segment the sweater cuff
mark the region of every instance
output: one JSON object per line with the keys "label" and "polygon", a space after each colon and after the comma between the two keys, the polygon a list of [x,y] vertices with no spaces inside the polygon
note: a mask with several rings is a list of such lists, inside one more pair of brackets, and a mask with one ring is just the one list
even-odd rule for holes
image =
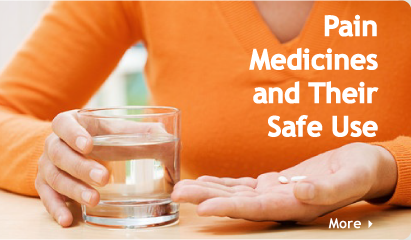
{"label": "sweater cuff", "polygon": [[[394,157],[396,161],[397,165],[397,182],[396,187],[394,193],[390,199],[386,203],[388,204],[406,206],[411,206],[411,137],[399,137],[392,141],[372,143],[370,144],[377,145],[383,147],[389,151]],[[372,203],[374,201],[369,201]]]}
{"label": "sweater cuff", "polygon": [[51,124],[47,122],[43,122],[41,128],[42,126],[43,128],[39,133],[37,140],[33,144],[35,145],[31,153],[31,157],[28,159],[26,168],[27,168],[26,180],[26,184],[27,188],[26,195],[31,196],[38,196],[37,190],[35,188],[35,181],[37,176],[38,170],[38,161],[44,150],[44,143],[46,138],[52,131],[50,125]]}

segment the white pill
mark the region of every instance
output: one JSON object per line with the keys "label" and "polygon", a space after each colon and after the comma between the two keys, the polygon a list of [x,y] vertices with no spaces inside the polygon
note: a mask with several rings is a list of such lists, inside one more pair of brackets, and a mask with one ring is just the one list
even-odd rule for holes
{"label": "white pill", "polygon": [[289,183],[288,179],[284,176],[280,176],[279,178],[278,176],[278,181],[283,184],[285,184]]}
{"label": "white pill", "polygon": [[294,182],[296,182],[302,180],[306,178],[306,176],[293,176],[292,178],[291,176],[291,181]]}

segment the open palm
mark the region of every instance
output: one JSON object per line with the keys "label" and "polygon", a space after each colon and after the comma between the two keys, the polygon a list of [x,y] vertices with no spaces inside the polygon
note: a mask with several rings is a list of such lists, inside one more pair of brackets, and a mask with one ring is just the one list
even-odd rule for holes
{"label": "open palm", "polygon": [[[381,162],[385,161],[381,154],[381,148],[365,144],[350,144],[338,149],[330,151],[312,158],[279,173],[275,172],[263,174],[256,178],[220,178],[208,176],[203,176],[195,180],[183,180],[175,186],[172,199],[177,202],[187,202],[198,204],[198,215],[203,216],[227,216],[233,218],[241,218],[256,221],[270,220],[275,221],[310,221],[326,213],[337,209],[362,199],[368,199],[387,195],[393,190],[389,183],[381,184],[377,177],[380,172]],[[307,178],[296,183],[281,184],[278,180],[278,176],[284,176],[289,179],[293,176],[307,176]],[[389,181],[395,186],[396,177],[391,177]],[[383,174],[393,173],[389,168]]]}

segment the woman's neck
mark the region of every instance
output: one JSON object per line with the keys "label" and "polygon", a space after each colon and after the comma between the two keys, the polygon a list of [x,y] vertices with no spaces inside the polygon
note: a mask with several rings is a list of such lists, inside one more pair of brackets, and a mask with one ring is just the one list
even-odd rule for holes
{"label": "woman's neck", "polygon": [[314,1],[253,1],[258,11],[272,32],[281,43],[287,42],[297,37],[302,30],[309,16],[314,3]]}

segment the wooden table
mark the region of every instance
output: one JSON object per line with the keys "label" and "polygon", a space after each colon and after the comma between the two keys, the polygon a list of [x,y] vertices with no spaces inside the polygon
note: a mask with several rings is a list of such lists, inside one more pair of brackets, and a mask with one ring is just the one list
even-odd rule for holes
{"label": "wooden table", "polygon": [[[75,222],[71,228],[62,228],[49,216],[39,199],[21,196],[5,192],[0,190],[0,238],[134,238],[221,238],[250,238],[254,239],[279,238],[287,239],[304,238],[368,238],[403,239],[409,236],[411,232],[411,209],[401,209],[384,206],[375,206],[364,203],[358,203],[345,208],[320,218],[313,223],[302,225],[283,225],[272,222],[251,222],[240,220],[213,217],[205,218],[196,216],[195,206],[187,204],[181,205],[180,222],[174,226],[139,230],[110,229],[90,226],[82,222],[80,211],[78,205],[73,205],[72,209],[75,215]],[[330,218],[337,218],[341,220],[358,220],[362,222],[361,229],[328,229]],[[369,219],[374,224],[368,229]]]}

